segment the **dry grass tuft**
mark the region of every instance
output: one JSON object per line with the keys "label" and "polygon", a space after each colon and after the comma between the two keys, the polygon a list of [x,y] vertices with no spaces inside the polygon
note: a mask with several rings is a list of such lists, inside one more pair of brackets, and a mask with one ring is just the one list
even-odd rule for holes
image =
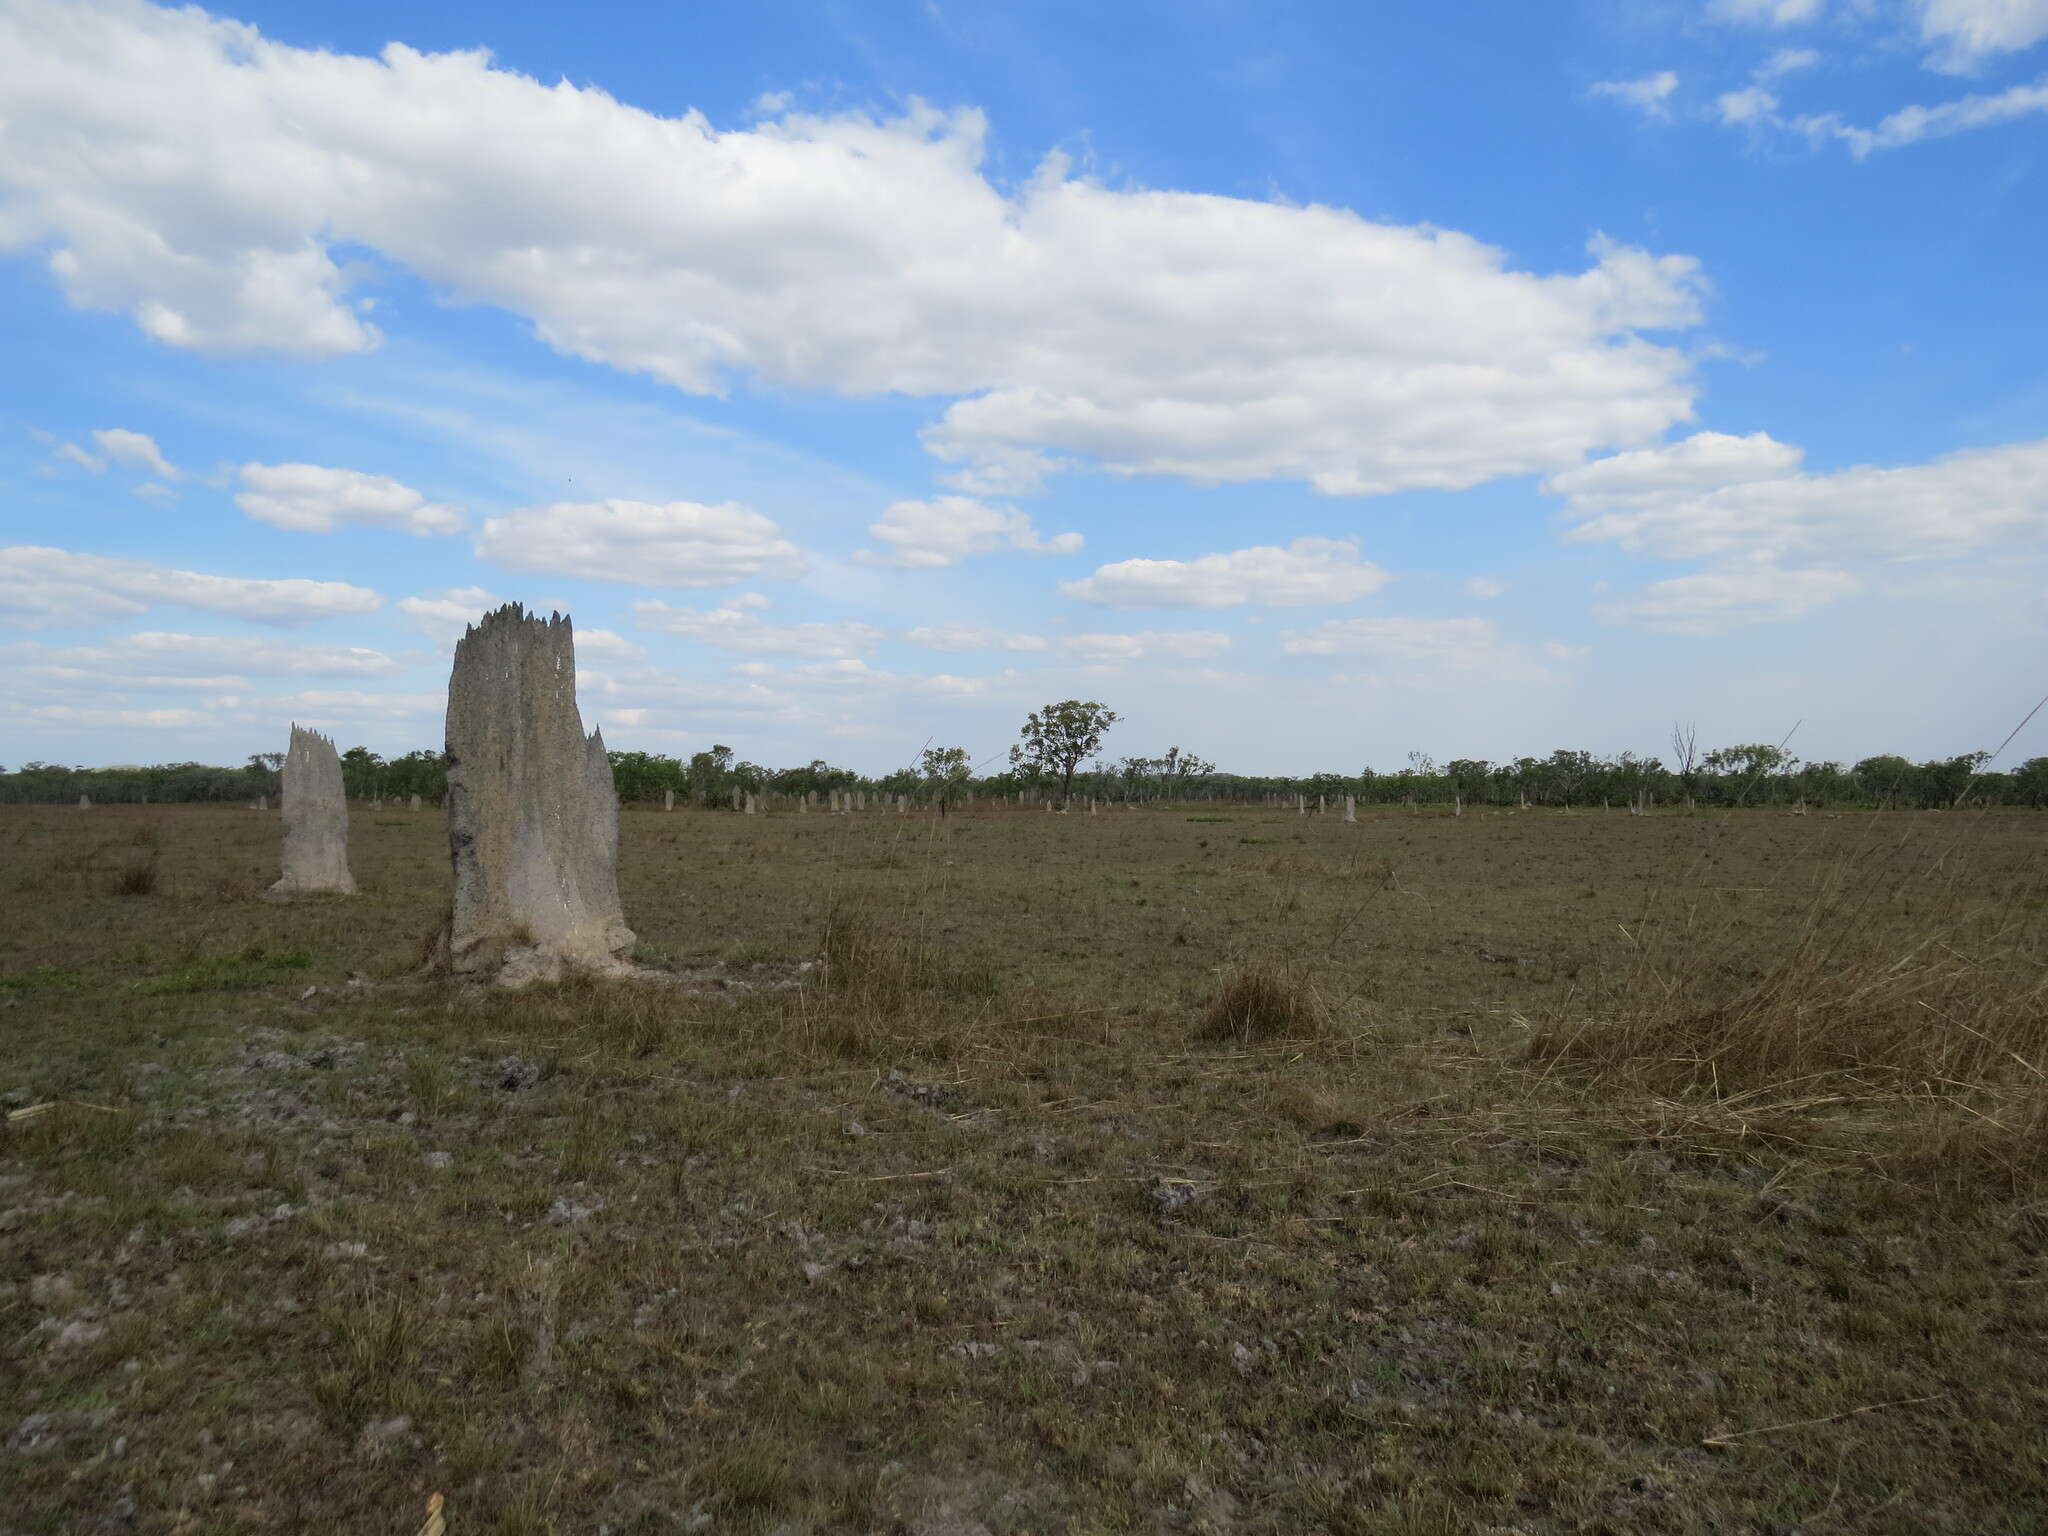
{"label": "dry grass tuft", "polygon": [[1277,1084],[1272,1095],[1273,1108],[1282,1117],[1316,1137],[1356,1137],[1366,1134],[1383,1116],[1373,1112],[1361,1095],[1335,1092],[1290,1078]]}
{"label": "dry grass tuft", "polygon": [[156,855],[152,852],[145,856],[129,860],[116,871],[110,883],[110,893],[122,897],[150,896],[157,892],[159,884],[159,867]]}
{"label": "dry grass tuft", "polygon": [[934,987],[942,973],[942,960],[935,950],[907,936],[886,931],[865,920],[837,912],[827,921],[822,946],[828,988],[842,997],[857,997],[887,1010],[900,1011],[920,993]]}
{"label": "dry grass tuft", "polygon": [[2028,980],[1977,965],[1944,947],[1889,964],[1859,959],[1832,964],[1803,950],[1749,987],[1725,999],[1703,1000],[1689,985],[1653,977],[1637,977],[1609,1013],[1572,1027],[1554,1026],[1532,1044],[1537,1058],[1575,1060],[1633,1088],[1659,1092],[1700,1088],[1740,1088],[1837,1078],[1899,1090],[1924,1091],[2040,1080],[2039,1063],[2048,1062],[2048,979]]}
{"label": "dry grass tuft", "polygon": [[1326,998],[1313,981],[1297,969],[1275,962],[1252,962],[1226,973],[1218,994],[1203,1015],[1197,1032],[1205,1040],[1245,1045],[1285,1039],[1313,1039],[1328,1033],[1331,1012]]}
{"label": "dry grass tuft", "polygon": [[[2015,1195],[2035,1196],[2048,1184],[2048,1079],[2029,1087],[1979,1096],[1982,1101],[1960,1123],[1952,1121],[1907,1153],[1937,1175],[1955,1178],[1977,1173]],[[2036,1204],[2032,1216],[2048,1236],[2048,1208]]]}
{"label": "dry grass tuft", "polygon": [[2048,979],[2035,963],[2004,954],[1997,965],[1978,963],[1945,937],[1926,939],[1891,963],[1864,955],[1843,957],[1806,942],[1754,983],[1719,997],[1704,968],[1639,966],[1590,1018],[1552,1023],[1530,1042],[1533,1059],[1584,1066],[1599,1081],[1628,1093],[1675,1096],[1732,1110],[1748,1139],[1769,1139],[1772,1125],[1791,1143],[1823,1127],[1835,1141],[1847,1134],[1866,1164],[1951,1185],[1985,1173],[2014,1191],[2048,1185]]}
{"label": "dry grass tuft", "polygon": [[965,1032],[969,1024],[986,1012],[986,1004],[1000,989],[1000,978],[992,968],[966,964],[922,939],[840,911],[828,917],[822,941],[823,986],[819,994],[795,999],[805,1033],[825,1048],[858,1054],[877,1046],[936,1041]]}

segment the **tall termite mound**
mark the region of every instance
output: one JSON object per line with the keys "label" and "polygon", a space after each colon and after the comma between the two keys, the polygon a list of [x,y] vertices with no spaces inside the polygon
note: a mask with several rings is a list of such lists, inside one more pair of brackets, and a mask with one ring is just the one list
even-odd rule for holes
{"label": "tall termite mound", "polygon": [[507,983],[553,978],[568,970],[622,972],[635,937],[623,920],[617,884],[618,800],[600,732],[585,735],[576,702],[573,630],[568,617],[539,618],[513,603],[484,616],[456,645],[446,714],[447,810],[455,893],[446,946],[446,962],[457,973],[492,973]]}
{"label": "tall termite mound", "polygon": [[329,737],[293,724],[282,770],[281,806],[283,822],[281,877],[264,893],[273,900],[316,894],[353,895],[357,889],[347,863],[347,809],[342,771],[336,749]]}

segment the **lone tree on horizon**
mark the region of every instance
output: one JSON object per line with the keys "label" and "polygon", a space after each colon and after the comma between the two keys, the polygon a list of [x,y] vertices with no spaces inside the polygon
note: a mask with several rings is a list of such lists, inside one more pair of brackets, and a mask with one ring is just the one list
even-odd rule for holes
{"label": "lone tree on horizon", "polygon": [[942,818],[948,813],[950,802],[964,791],[971,775],[970,759],[966,749],[957,747],[945,748],[929,747],[921,753],[920,770],[937,801]]}
{"label": "lone tree on horizon", "polygon": [[1062,809],[1069,803],[1072,779],[1082,761],[1098,752],[1103,736],[1119,717],[1097,701],[1070,700],[1049,704],[1027,716],[1020,742],[1009,750],[1012,768],[1030,767],[1060,780]]}

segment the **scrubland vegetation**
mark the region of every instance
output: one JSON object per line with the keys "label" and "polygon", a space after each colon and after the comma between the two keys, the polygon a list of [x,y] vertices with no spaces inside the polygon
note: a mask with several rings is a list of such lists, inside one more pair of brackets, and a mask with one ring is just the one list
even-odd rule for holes
{"label": "scrubland vegetation", "polygon": [[2048,1479],[2048,822],[2028,812],[1362,811],[1359,823],[1257,808],[1162,804],[1101,814],[740,815],[630,810],[622,817],[621,891],[650,981],[498,992],[419,975],[416,959],[447,903],[447,844],[437,814],[353,808],[354,899],[271,905],[276,817],[207,806],[0,809],[0,1094],[0,1531],[414,1530],[438,1490],[451,1531],[1778,1532],[2038,1531]]}
{"label": "scrubland vegetation", "polygon": [[[1750,744],[1700,750],[1682,735],[1666,759],[1565,750],[1501,762],[1457,758],[1443,763],[1417,751],[1400,770],[1327,771],[1304,775],[1262,775],[1225,771],[1176,747],[1159,757],[1128,756],[1061,773],[1051,752],[1034,760],[1020,752],[999,772],[973,773],[965,748],[930,749],[921,763],[886,774],[867,774],[820,760],[781,769],[743,761],[722,745],[681,760],[632,750],[609,753],[622,802],[659,803],[666,794],[699,806],[727,806],[736,791],[785,800],[855,791],[928,804],[1074,796],[1121,804],[1260,804],[1277,797],[1354,798],[1361,804],[1574,807],[1678,805],[1709,809],[1791,805],[1901,809],[2048,807],[2048,756],[1996,769],[1984,751],[1918,762],[1896,754],[1877,754],[1852,763],[1803,760],[1781,746]],[[75,768],[33,761],[0,776],[0,804],[75,804],[83,794],[97,803],[217,803],[277,795],[280,754],[256,754],[242,768],[179,763],[119,768]],[[387,758],[357,745],[340,754],[350,798],[438,801],[447,789],[443,754],[425,749]],[[1086,739],[1086,756],[1095,753],[1101,731]]]}

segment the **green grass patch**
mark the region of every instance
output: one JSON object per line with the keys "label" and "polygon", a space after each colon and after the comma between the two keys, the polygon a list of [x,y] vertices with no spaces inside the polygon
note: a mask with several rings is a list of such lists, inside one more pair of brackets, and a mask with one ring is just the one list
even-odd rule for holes
{"label": "green grass patch", "polygon": [[259,943],[232,954],[195,959],[159,977],[149,978],[136,984],[136,990],[151,995],[170,995],[254,989],[284,979],[289,973],[310,967],[314,957],[305,951],[271,952]]}
{"label": "green grass patch", "polygon": [[19,993],[75,989],[81,982],[80,973],[75,970],[52,965],[39,965],[24,972],[13,974],[0,974],[0,992]]}

